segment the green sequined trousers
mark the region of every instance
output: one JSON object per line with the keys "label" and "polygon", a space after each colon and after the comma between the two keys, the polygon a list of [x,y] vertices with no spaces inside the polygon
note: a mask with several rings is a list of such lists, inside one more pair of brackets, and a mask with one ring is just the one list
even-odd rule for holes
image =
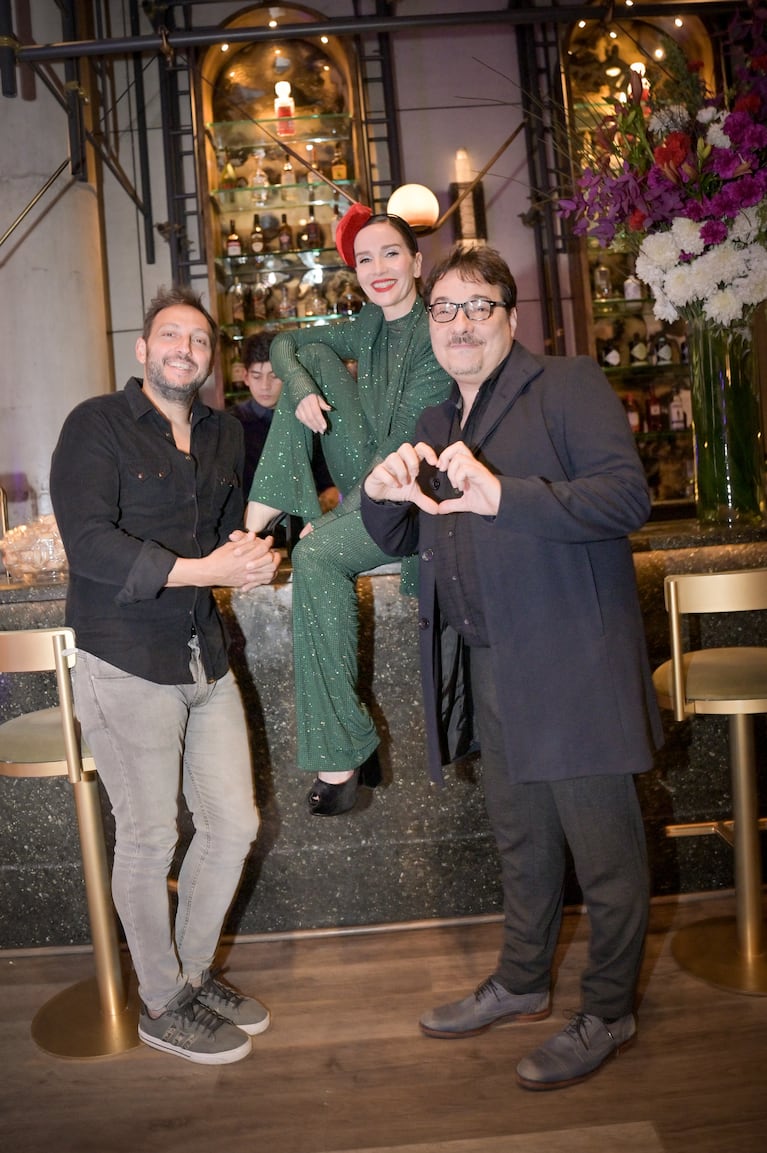
{"label": "green sequined trousers", "polygon": [[[379,745],[379,737],[370,714],[358,695],[358,638],[359,620],[356,577],[394,559],[381,551],[366,532],[360,514],[360,483],[373,464],[413,436],[416,419],[424,407],[442,401],[449,391],[449,381],[432,356],[424,307],[419,300],[408,316],[385,325],[380,309],[370,305],[352,325],[331,326],[322,330],[321,343],[311,341],[310,330],[302,330],[273,342],[271,364],[284,383],[249,498],[312,522],[315,530],[297,543],[293,551],[293,636],[298,768],[312,773],[349,771],[362,764]],[[294,415],[300,397],[318,389],[332,407],[321,443],[330,474],[344,496],[338,508],[321,517],[311,467],[313,435]],[[413,591],[415,557],[403,560],[403,590]],[[358,360],[360,375],[356,381],[342,361]]]}

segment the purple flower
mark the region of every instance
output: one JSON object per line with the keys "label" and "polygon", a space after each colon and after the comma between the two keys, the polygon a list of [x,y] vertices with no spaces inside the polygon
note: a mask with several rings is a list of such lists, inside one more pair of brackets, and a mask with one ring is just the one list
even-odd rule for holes
{"label": "purple flower", "polygon": [[727,237],[728,232],[727,227],[721,220],[709,220],[702,226],[700,234],[702,239],[707,245],[712,244],[714,245],[722,243]]}
{"label": "purple flower", "polygon": [[767,147],[767,127],[757,123],[744,111],[736,111],[729,114],[724,121],[723,129],[735,148],[742,152],[750,151],[752,152]]}

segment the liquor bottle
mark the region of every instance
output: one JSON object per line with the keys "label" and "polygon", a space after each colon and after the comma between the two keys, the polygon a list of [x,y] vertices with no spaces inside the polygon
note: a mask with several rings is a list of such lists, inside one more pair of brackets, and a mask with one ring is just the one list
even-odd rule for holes
{"label": "liquor bottle", "polygon": [[291,84],[286,81],[280,81],[275,84],[274,114],[277,119],[277,135],[282,137],[293,136],[295,132],[295,126],[292,118],[295,113],[295,104],[291,92]]}
{"label": "liquor bottle", "polygon": [[267,317],[267,301],[269,293],[269,287],[259,280],[253,285],[252,296],[252,303],[253,319],[257,321],[265,320]]}
{"label": "liquor bottle", "polygon": [[662,431],[666,428],[667,412],[661,400],[655,392],[651,385],[647,395],[646,409],[647,415],[647,428],[648,432],[658,432]]}
{"label": "liquor bottle", "polygon": [[308,316],[323,316],[327,314],[328,310],[328,303],[319,286],[314,286],[310,291],[307,297],[305,307],[305,314]]}
{"label": "liquor bottle", "polygon": [[264,154],[262,150],[257,150],[254,154],[256,161],[256,168],[251,178],[252,197],[253,203],[262,207],[266,205],[268,197],[269,178],[262,166],[262,161]]}
{"label": "liquor bottle", "polygon": [[250,236],[250,249],[254,255],[261,255],[265,249],[265,241],[264,232],[260,222],[259,214],[254,214],[253,221],[253,227]]}
{"label": "liquor bottle", "polygon": [[624,401],[624,405],[630,427],[633,433],[637,433],[641,431],[641,412],[639,407],[633,394],[628,393]]}
{"label": "liquor bottle", "polygon": [[685,406],[680,390],[676,387],[669,404],[669,428],[673,431],[681,431],[686,429],[687,425]]}
{"label": "liquor bottle", "polygon": [[601,362],[604,368],[615,368],[620,366],[621,362],[621,358],[620,349],[617,343],[611,339],[606,339],[603,343],[601,353]]}
{"label": "liquor bottle", "polygon": [[612,294],[612,282],[610,272],[606,265],[599,263],[594,272],[594,289],[596,297],[602,299],[609,298]]}
{"label": "liquor bottle", "polygon": [[334,181],[342,181],[347,179],[348,172],[347,165],[340,142],[336,142],[334,148],[331,164],[331,176]]}
{"label": "liquor bottle", "polygon": [[337,202],[334,206],[333,216],[331,222],[330,228],[331,234],[331,244],[335,247],[338,226],[341,218],[339,206]]}
{"label": "liquor bottle", "polygon": [[671,364],[673,359],[673,352],[671,344],[666,336],[664,332],[660,332],[653,338],[651,353],[651,363],[660,366]]}
{"label": "liquor bottle", "polygon": [[219,187],[222,189],[231,189],[235,187],[237,182],[237,178],[235,170],[228,155],[220,176]]}
{"label": "liquor bottle", "polygon": [[287,284],[282,284],[280,288],[280,297],[277,308],[277,313],[279,317],[284,319],[295,316],[295,308],[290,296],[289,290]]}
{"label": "liquor bottle", "polygon": [[293,233],[287,221],[287,216],[283,213],[281,217],[281,224],[277,234],[278,250],[283,253],[291,252],[294,247]]}
{"label": "liquor bottle", "polygon": [[285,160],[282,167],[281,180],[283,190],[282,197],[285,202],[293,202],[295,199],[295,184],[296,182],[294,169],[289,154],[285,153]]}
{"label": "liquor bottle", "polygon": [[311,249],[322,248],[322,231],[315,218],[313,208],[310,208],[309,215],[304,234],[306,241],[306,247]]}
{"label": "liquor bottle", "polygon": [[648,345],[644,336],[636,332],[629,342],[629,361],[630,365],[636,367],[646,365],[648,357]]}
{"label": "liquor bottle", "polygon": [[240,237],[236,230],[233,218],[230,222],[230,228],[226,240],[226,255],[229,257],[241,257],[242,253],[242,245]]}
{"label": "liquor bottle", "polygon": [[632,272],[624,281],[623,288],[624,298],[629,307],[640,308],[643,295],[642,283]]}
{"label": "liquor bottle", "polygon": [[245,292],[244,287],[236,275],[233,284],[229,287],[228,292],[230,304],[230,313],[231,323],[237,325],[244,323],[245,319]]}

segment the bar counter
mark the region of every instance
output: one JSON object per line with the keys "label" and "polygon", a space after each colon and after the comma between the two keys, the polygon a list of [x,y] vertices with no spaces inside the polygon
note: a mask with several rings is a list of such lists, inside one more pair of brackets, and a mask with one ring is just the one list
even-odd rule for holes
{"label": "bar counter", "polygon": [[[337,818],[310,817],[304,801],[312,778],[296,771],[291,656],[291,585],[286,564],[274,584],[249,594],[220,590],[217,595],[233,637],[232,661],[248,711],[262,827],[226,925],[227,934],[248,934],[395,923],[499,913],[502,908],[496,854],[483,806],[480,760],[451,769],[443,790],[427,781],[417,659],[417,603],[400,595],[397,564],[360,576],[362,692],[383,734],[384,786],[362,797],[354,813]],[[3,819],[0,837],[0,948],[78,945],[90,940],[71,791],[65,778],[0,780]],[[730,816],[730,793],[726,718],[700,718],[678,724],[664,713],[667,738],[652,771],[638,779],[650,849],[652,893],[658,895],[731,888],[733,880],[732,850],[716,837],[666,838],[665,825]],[[696,521],[654,522],[631,538],[652,667],[669,657],[663,580],[666,573],[767,566],[767,529],[701,529]],[[0,582],[0,629],[47,627],[63,623],[65,585],[26,586]],[[0,677],[0,720],[53,702],[56,687],[32,688],[32,681]],[[767,644],[767,614],[738,614],[715,626],[722,643]],[[764,718],[757,718],[757,743],[764,764]],[[580,900],[573,877],[568,881],[568,902]],[[105,823],[111,850],[111,818],[104,798]],[[190,828],[182,818],[182,846]]]}

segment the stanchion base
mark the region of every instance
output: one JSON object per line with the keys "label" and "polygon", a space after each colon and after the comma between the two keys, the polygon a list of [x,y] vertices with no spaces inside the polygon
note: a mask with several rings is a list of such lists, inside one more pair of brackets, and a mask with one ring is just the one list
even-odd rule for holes
{"label": "stanchion base", "polygon": [[738,946],[737,925],[734,917],[726,917],[703,920],[681,928],[674,934],[671,944],[672,953],[680,967],[709,983],[725,990],[753,995],[767,995],[767,953],[749,958],[740,952]]}
{"label": "stanchion base", "polygon": [[67,988],[43,1005],[32,1021],[31,1031],[33,1039],[41,1048],[54,1056],[75,1059],[95,1059],[118,1055],[140,1044],[137,1031],[139,1010],[137,994],[130,983],[126,1007],[119,1015],[112,1017],[101,1013],[97,980],[93,978]]}

